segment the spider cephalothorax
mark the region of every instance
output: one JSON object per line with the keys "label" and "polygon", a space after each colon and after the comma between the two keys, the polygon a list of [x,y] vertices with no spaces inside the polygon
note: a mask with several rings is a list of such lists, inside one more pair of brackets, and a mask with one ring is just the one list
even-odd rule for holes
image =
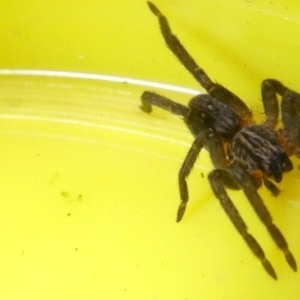
{"label": "spider cephalothorax", "polygon": [[[153,105],[167,110],[182,117],[195,139],[184,161],[179,173],[179,186],[181,201],[177,215],[177,221],[181,220],[184,214],[188,200],[188,190],[186,180],[200,152],[204,147],[208,150],[215,169],[209,173],[208,178],[213,191],[228,216],[251,250],[258,258],[266,270],[273,278],[278,279],[275,271],[265,255],[261,247],[253,236],[249,234],[246,225],[224,188],[242,189],[260,219],[277,245],[283,252],[288,263],[294,271],[297,271],[297,264],[283,235],[273,222],[272,218],[257,191],[263,183],[275,197],[281,192],[274,182],[281,182],[284,172],[292,171],[293,165],[288,156],[296,155],[300,158],[300,122],[298,114],[300,107],[300,94],[290,90],[278,81],[273,79],[264,80],[262,84],[262,99],[267,120],[262,124],[254,124],[251,111],[241,99],[219,84],[212,82],[203,69],[199,67],[180,42],[178,38],[173,34],[165,17],[152,2],[148,2],[149,8],[158,18],[162,35],[168,47],[185,67],[208,93],[199,95],[192,98],[187,106],[183,105],[150,91],[145,91],[141,97],[142,103],[141,108],[145,113],[150,113]],[[281,116],[283,128],[276,130],[279,114],[279,107],[277,94],[281,96]]]}

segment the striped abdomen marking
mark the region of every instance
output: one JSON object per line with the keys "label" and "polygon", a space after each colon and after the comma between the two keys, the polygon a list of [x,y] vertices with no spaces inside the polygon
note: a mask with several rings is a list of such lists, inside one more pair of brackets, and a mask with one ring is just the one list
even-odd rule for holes
{"label": "striped abdomen marking", "polygon": [[276,182],[280,182],[282,178],[282,173],[293,169],[293,166],[284,149],[281,145],[278,137],[275,131],[266,125],[259,125],[253,124],[245,127],[235,135],[228,149],[228,154],[231,159],[239,161],[244,164],[249,172],[259,170],[271,177],[273,177]]}

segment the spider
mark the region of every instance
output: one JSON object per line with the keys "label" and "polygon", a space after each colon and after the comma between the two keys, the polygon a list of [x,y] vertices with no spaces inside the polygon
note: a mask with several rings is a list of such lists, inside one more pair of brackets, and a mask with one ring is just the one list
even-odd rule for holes
{"label": "spider", "polygon": [[[158,19],[162,35],[168,47],[181,63],[207,92],[207,94],[200,94],[192,98],[187,106],[183,105],[151,91],[145,91],[141,97],[142,104],[140,108],[146,113],[150,113],[153,105],[169,111],[174,114],[181,116],[194,137],[194,141],[186,156],[179,173],[179,187],[181,202],[177,214],[177,223],[181,220],[185,212],[188,200],[188,189],[186,180],[200,152],[204,147],[209,152],[214,168],[208,175],[208,179],[213,192],[227,215],[252,252],[260,261],[263,267],[271,277],[277,280],[277,276],[275,271],[258,242],[248,231],[245,223],[237,209],[227,194],[226,189],[242,190],[274,241],[284,254],[287,262],[293,270],[297,272],[297,264],[282,233],[274,223],[268,210],[257,191],[262,184],[276,197],[281,192],[274,182],[280,183],[284,173],[293,170],[293,165],[289,157],[294,155],[300,158],[300,120],[298,114],[300,107],[300,94],[289,89],[280,82],[274,79],[267,79],[262,82],[261,92],[266,119],[262,124],[255,124],[251,112],[245,103],[237,96],[219,84],[213,82],[202,68],[200,68],[178,39],[172,32],[167,19],[153,3],[147,2],[151,11]],[[283,128],[276,130],[279,117],[279,107],[277,94],[281,96],[281,116]]]}

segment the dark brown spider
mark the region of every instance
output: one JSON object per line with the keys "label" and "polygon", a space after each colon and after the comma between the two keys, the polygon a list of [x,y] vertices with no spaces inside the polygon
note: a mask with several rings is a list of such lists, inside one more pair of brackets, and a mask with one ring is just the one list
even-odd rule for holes
{"label": "dark brown spider", "polygon": [[[184,66],[208,93],[195,96],[190,101],[188,106],[184,106],[154,92],[146,91],[141,96],[142,103],[141,108],[145,113],[150,113],[153,105],[160,107],[182,117],[195,139],[184,161],[179,173],[179,186],[181,201],[177,215],[177,221],[181,220],[184,214],[188,200],[188,190],[186,180],[202,148],[206,148],[208,150],[215,169],[209,173],[208,177],[212,190],[226,213],[251,250],[261,262],[263,266],[270,276],[277,279],[275,271],[271,264],[265,256],[264,252],[254,237],[248,233],[246,225],[224,188],[237,189],[242,189],[260,219],[267,229],[275,243],[283,252],[288,263],[293,270],[297,272],[297,264],[282,233],[273,222],[272,218],[257,191],[263,182],[272,195],[276,196],[281,192],[274,182],[281,182],[284,172],[292,171],[293,165],[289,157],[294,155],[300,158],[300,120],[298,114],[300,107],[300,94],[290,90],[277,80],[269,79],[263,81],[261,90],[266,120],[263,124],[254,124],[251,111],[243,101],[231,92],[219,84],[212,82],[203,69],[199,67],[178,39],[172,32],[166,18],[153,3],[148,2],[148,6],[153,13],[158,18],[162,35],[168,47]],[[279,114],[279,106],[276,94],[281,95],[281,117],[283,125],[282,129],[276,130]]]}

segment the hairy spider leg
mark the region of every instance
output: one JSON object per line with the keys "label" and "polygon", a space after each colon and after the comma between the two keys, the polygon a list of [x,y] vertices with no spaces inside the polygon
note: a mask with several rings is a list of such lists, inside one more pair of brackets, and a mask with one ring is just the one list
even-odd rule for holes
{"label": "hairy spider leg", "polygon": [[299,116],[300,110],[300,95],[292,90],[287,90],[285,94],[283,95],[281,103],[281,109],[282,121],[284,129],[283,132],[286,137],[286,141],[290,146],[291,149],[290,154],[295,155],[300,159],[300,153],[299,149],[300,145],[300,120]]}
{"label": "hairy spider leg", "polygon": [[257,192],[257,188],[253,183],[252,177],[250,175],[242,165],[242,164],[237,161],[233,161],[232,163],[228,165],[227,169],[230,174],[237,183],[243,190],[247,198],[258,216],[267,229],[273,239],[278,247],[282,250],[288,263],[293,270],[297,272],[297,265],[295,260],[292,254],[289,250],[288,245],[283,235],[279,229],[273,224],[272,218],[267,208],[264,204],[262,199]]}
{"label": "hairy spider leg", "polygon": [[[188,200],[189,199],[187,183],[186,180],[190,173],[200,152],[204,146],[204,145],[209,147],[209,153],[214,166],[221,169],[226,169],[227,162],[225,153],[223,145],[221,138],[211,131],[213,129],[205,129],[197,136],[188,153],[184,161],[179,173],[179,186],[181,201],[177,214],[177,223],[182,219],[185,212]],[[241,189],[232,178],[229,174],[223,176],[224,183],[228,188],[233,189]]]}
{"label": "hairy spider leg", "polygon": [[193,167],[200,152],[204,146],[205,143],[209,137],[210,133],[212,132],[211,129],[206,129],[201,132],[196,138],[191,147],[187,155],[179,172],[179,186],[181,202],[177,213],[177,222],[179,222],[182,218],[185,212],[189,196],[188,195],[188,189],[186,179],[190,173]]}
{"label": "hairy spider leg", "polygon": [[262,84],[262,97],[265,111],[267,119],[265,123],[274,128],[276,126],[279,114],[279,106],[277,96],[278,93],[282,98],[281,105],[281,113],[282,121],[284,129],[281,129],[277,131],[282,145],[285,149],[289,156],[294,155],[300,158],[300,153],[299,149],[300,145],[300,120],[299,116],[300,108],[300,94],[293,91],[288,88],[281,83],[277,80],[273,79],[265,79]]}
{"label": "hairy spider leg", "polygon": [[248,107],[241,99],[231,92],[224,87],[212,81],[202,68],[199,67],[195,61],[184,47],[176,36],[172,32],[168,22],[166,18],[152,2],[147,2],[150,9],[158,18],[162,35],[168,47],[179,60],[183,65],[209,94],[230,107],[245,123],[251,122],[252,118],[252,114]]}
{"label": "hairy spider leg", "polygon": [[146,91],[142,94],[141,99],[142,105],[140,106],[141,110],[147,113],[151,113],[152,109],[152,105],[156,106],[171,112],[171,113],[185,117],[189,112],[191,110],[186,106],[181,104],[173,101],[169,99],[154,92]]}
{"label": "hairy spider leg", "polygon": [[272,196],[277,197],[281,192],[281,191],[272,181],[268,179],[266,175],[265,176],[264,174],[262,179],[265,186],[271,193]]}
{"label": "hairy spider leg", "polygon": [[269,261],[266,257],[264,251],[254,237],[250,234],[248,232],[247,226],[240,215],[240,214],[232,201],[229,197],[224,187],[223,178],[229,174],[226,170],[216,169],[209,173],[208,178],[211,186],[216,198],[219,200],[222,207],[230,219],[237,230],[241,235],[254,255],[260,260],[264,268],[271,277],[277,280],[277,276],[274,269]]}
{"label": "hairy spider leg", "polygon": [[223,169],[224,171],[227,167],[228,161],[227,161],[225,152],[222,139],[217,136],[216,134],[212,133],[210,136],[209,141],[209,145],[208,143],[210,157],[214,166],[214,168],[219,169]]}
{"label": "hairy spider leg", "polygon": [[262,82],[261,87],[261,92],[264,109],[265,115],[266,115],[266,119],[264,123],[273,129],[275,128],[278,122],[279,114],[279,107],[278,100],[276,94],[277,93],[283,95],[286,91],[287,90],[279,81],[271,79],[267,79]]}

